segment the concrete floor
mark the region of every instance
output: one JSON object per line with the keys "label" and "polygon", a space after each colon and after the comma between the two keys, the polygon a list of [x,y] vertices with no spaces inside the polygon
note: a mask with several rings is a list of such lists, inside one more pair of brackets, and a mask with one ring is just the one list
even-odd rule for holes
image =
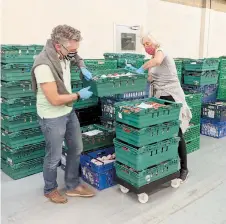
{"label": "concrete floor", "polygon": [[[91,199],[75,198],[70,198],[68,203],[64,205],[57,205],[53,204],[43,197],[42,192],[43,183],[42,174],[37,174],[21,180],[13,181],[3,173],[1,174],[2,178],[2,223],[29,224],[66,224],[70,223],[79,224],[151,224],[155,224],[159,223],[164,224],[189,224],[193,222],[195,224],[226,224],[226,138],[218,139],[202,136],[201,139],[201,150],[189,155],[190,176],[187,182],[178,189],[173,189],[170,187],[163,186],[150,196],[148,204],[140,204],[137,199],[137,196],[132,193],[124,195],[119,191],[117,186],[97,193],[97,196]],[[59,184],[63,189],[63,171],[59,169]]]}

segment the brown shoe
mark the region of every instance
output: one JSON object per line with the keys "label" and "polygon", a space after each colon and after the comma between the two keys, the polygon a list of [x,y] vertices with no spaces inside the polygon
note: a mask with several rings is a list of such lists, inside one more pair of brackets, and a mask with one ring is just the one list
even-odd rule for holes
{"label": "brown shoe", "polygon": [[66,194],[67,196],[74,197],[91,197],[95,196],[95,193],[90,189],[86,186],[85,185],[81,185],[76,188],[72,190],[67,191]]}
{"label": "brown shoe", "polygon": [[64,204],[68,202],[67,198],[66,198],[60,194],[58,190],[56,189],[54,190],[48,194],[45,194],[45,197],[49,198],[50,200],[51,201],[55,203],[62,204]]}

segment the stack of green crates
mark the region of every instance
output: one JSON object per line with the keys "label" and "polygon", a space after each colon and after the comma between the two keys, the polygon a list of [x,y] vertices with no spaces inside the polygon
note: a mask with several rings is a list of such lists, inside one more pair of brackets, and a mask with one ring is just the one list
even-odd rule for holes
{"label": "stack of green crates", "polygon": [[181,84],[182,82],[182,73],[183,65],[183,61],[179,59],[174,59],[174,61],[176,66],[178,78],[180,82]]}
{"label": "stack of green crates", "polygon": [[185,95],[185,98],[187,103],[191,110],[192,115],[192,119],[191,119],[189,128],[187,130],[184,135],[184,139],[185,138],[187,152],[188,154],[198,150],[200,147],[200,130],[201,110],[201,105],[202,94],[200,93],[195,93],[193,94],[189,94]]}
{"label": "stack of green crates", "polygon": [[129,64],[133,66],[134,67],[138,68],[142,66],[144,62],[144,59],[145,55],[132,53],[105,53],[104,56],[106,60],[112,60],[117,61],[117,67],[120,68],[125,68],[126,65]]}
{"label": "stack of green crates", "polygon": [[120,102],[115,104],[116,122],[116,138],[114,141],[116,156],[116,175],[121,179],[132,185],[138,189],[143,186],[162,178],[177,172],[179,168],[178,157],[178,145],[179,141],[178,134],[180,122],[179,121],[179,116],[181,105],[176,103],[172,102],[165,106],[166,101],[154,98],[149,98],[147,99],[137,100],[125,102]]}
{"label": "stack of green crates", "polygon": [[220,63],[219,70],[220,74],[219,79],[219,83],[217,99],[220,100],[226,101],[226,56],[224,56],[220,58]]}
{"label": "stack of green crates", "polygon": [[44,154],[44,138],[42,134],[37,121],[36,104],[36,100],[31,87],[31,75],[30,71],[35,57],[42,49],[44,47],[37,45],[22,46],[18,45],[3,45],[1,55],[2,56],[1,77],[1,118],[2,122],[1,139],[1,167],[3,171],[13,179],[19,179],[42,171],[42,167]]}

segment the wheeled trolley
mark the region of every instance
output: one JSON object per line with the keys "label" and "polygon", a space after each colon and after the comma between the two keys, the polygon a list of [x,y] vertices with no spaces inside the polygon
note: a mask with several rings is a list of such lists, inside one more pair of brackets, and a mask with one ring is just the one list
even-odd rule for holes
{"label": "wheeled trolley", "polygon": [[179,171],[172,174],[162,178],[138,188],[135,187],[126,181],[118,177],[116,177],[116,180],[120,187],[121,192],[126,194],[127,193],[130,191],[133,192],[138,195],[138,199],[140,203],[147,203],[149,199],[149,197],[148,193],[149,193],[157,187],[163,184],[171,181],[171,187],[176,188],[180,187],[181,181],[179,178],[180,177],[180,173]]}

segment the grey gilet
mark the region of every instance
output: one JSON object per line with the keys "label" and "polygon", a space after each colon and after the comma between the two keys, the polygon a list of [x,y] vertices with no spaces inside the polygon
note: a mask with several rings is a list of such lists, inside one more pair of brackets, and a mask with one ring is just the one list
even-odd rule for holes
{"label": "grey gilet", "polygon": [[[63,75],[63,71],[61,67],[60,60],[53,44],[52,40],[48,39],[46,44],[42,52],[36,57],[31,71],[32,79],[32,88],[34,92],[37,92],[37,83],[34,71],[37,66],[42,65],[48,65],[52,72],[54,78],[56,82],[57,88],[59,94],[70,94],[67,90],[64,83]],[[76,53],[76,57],[72,60],[71,61],[71,65],[75,65],[79,67],[85,67],[83,59],[78,55]]]}

